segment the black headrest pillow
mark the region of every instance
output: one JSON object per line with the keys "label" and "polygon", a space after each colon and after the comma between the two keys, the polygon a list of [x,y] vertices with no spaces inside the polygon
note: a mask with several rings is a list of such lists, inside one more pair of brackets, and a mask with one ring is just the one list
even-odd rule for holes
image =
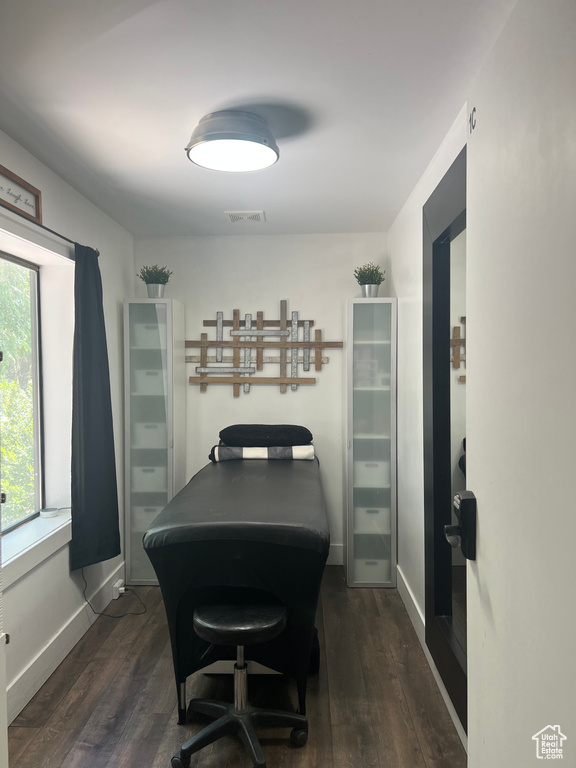
{"label": "black headrest pillow", "polygon": [[260,447],[275,446],[306,445],[312,442],[313,436],[307,428],[296,425],[239,424],[227,427],[218,434],[220,439],[226,446]]}

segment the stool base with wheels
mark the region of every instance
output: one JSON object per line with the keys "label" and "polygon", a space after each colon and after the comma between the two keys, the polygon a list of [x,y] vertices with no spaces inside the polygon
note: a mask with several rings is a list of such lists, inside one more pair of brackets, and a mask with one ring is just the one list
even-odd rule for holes
{"label": "stool base with wheels", "polygon": [[237,659],[234,669],[234,704],[204,699],[192,699],[188,709],[217,719],[186,742],[172,759],[172,768],[189,768],[191,755],[225,735],[234,733],[240,736],[255,768],[265,768],[266,762],[254,727],[292,727],[290,738],[293,745],[299,747],[306,743],[308,734],[308,721],[304,715],[276,710],[252,707],[247,700],[247,668],[244,658],[244,646],[267,642],[278,636],[286,626],[286,609],[281,606],[207,606],[197,608],[194,614],[194,628],[197,635],[203,639],[217,645],[237,645]]}

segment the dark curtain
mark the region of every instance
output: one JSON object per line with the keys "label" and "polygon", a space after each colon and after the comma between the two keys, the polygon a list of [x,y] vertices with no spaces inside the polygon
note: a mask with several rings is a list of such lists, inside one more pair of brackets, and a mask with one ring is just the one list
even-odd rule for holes
{"label": "dark curtain", "polygon": [[118,499],[110,391],[109,369],[102,299],[102,287],[97,251],[75,243],[75,324],[73,354],[72,472],[72,539],[70,545],[70,569],[75,570],[120,555]]}

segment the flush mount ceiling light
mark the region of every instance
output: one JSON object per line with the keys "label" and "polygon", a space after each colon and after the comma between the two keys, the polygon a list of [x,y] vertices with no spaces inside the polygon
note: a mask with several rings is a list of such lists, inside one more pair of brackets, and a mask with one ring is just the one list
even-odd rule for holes
{"label": "flush mount ceiling light", "polygon": [[202,118],[193,133],[186,150],[189,159],[194,163],[207,169],[229,172],[244,172],[264,169],[274,164],[279,156],[279,151],[272,134],[265,120],[255,114],[236,110],[225,110],[208,114]]}

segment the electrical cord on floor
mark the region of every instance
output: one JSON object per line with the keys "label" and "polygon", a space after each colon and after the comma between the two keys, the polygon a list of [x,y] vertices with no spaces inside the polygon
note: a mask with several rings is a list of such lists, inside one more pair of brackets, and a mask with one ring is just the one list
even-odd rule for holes
{"label": "electrical cord on floor", "polygon": [[100,612],[96,611],[86,596],[87,587],[88,587],[86,579],[84,575],[84,570],[82,567],[81,573],[84,584],[83,596],[85,601],[92,610],[95,615],[104,616],[116,619],[122,618],[126,616],[136,616],[145,614],[147,612],[147,608],[145,604],[139,596],[133,589],[125,588],[124,592],[131,592],[137,599],[141,603],[143,610],[136,612],[128,611],[122,614],[115,615],[104,612]]}

